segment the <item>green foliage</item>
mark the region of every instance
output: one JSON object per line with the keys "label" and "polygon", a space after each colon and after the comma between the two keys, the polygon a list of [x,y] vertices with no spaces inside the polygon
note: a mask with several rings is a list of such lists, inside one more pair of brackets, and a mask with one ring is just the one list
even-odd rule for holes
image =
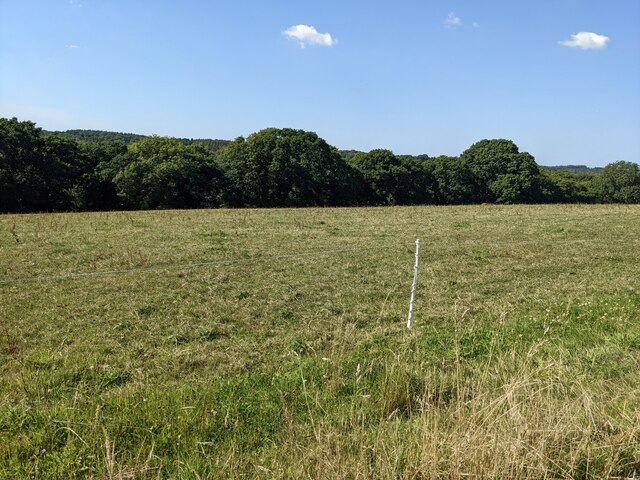
{"label": "green foliage", "polygon": [[83,129],[75,129],[73,130],[46,132],[51,135],[63,137],[79,141],[96,143],[101,142],[122,142],[126,144],[136,142],[146,137],[138,134]]}
{"label": "green foliage", "polygon": [[290,129],[265,129],[246,138],[239,138],[221,150],[218,156],[221,165],[229,178],[231,187],[228,200],[231,205],[243,205],[260,207],[330,205],[346,205],[354,202],[353,187],[358,178],[342,159],[337,151],[314,133]]}
{"label": "green foliage", "polygon": [[541,169],[542,177],[542,197],[545,203],[594,203],[598,201],[599,195],[594,183],[594,179],[597,178],[595,173],[573,173],[560,169],[545,169]]}
{"label": "green foliage", "polygon": [[359,153],[349,159],[350,165],[360,173],[365,180],[368,191],[366,197],[372,205],[392,205],[400,203],[398,197],[402,195],[401,185],[406,177],[406,171],[402,168],[399,160],[391,151],[379,149],[380,150],[373,150],[367,153]]}
{"label": "green foliage", "polygon": [[542,169],[550,170],[563,171],[573,173],[598,173],[602,171],[603,167],[588,167],[584,165],[563,165],[559,166],[546,166]]}
{"label": "green foliage", "polygon": [[78,150],[76,142],[56,137],[42,137],[41,130],[31,122],[20,122],[16,118],[8,119],[0,118],[0,212],[15,212],[65,210],[71,207],[71,198],[69,191],[78,161]]}
{"label": "green foliage", "polygon": [[[115,142],[123,143],[127,145],[149,137],[145,135],[97,130],[77,129],[72,130],[44,132],[48,135],[58,136],[82,142],[92,143]],[[196,143],[207,147],[210,151],[215,152],[222,148],[230,142],[229,140],[211,139],[178,139],[186,143]]]}
{"label": "green foliage", "polygon": [[531,203],[541,199],[541,175],[539,169],[532,156],[525,152],[519,152],[518,148],[511,140],[498,139],[496,140],[483,140],[474,144],[461,155],[462,160],[466,163],[476,179],[476,201],[480,202],[501,203]]}
{"label": "green foliage", "polygon": [[436,199],[437,203],[446,205],[465,204],[476,203],[475,187],[476,189],[475,179],[471,170],[468,166],[461,158],[457,157],[440,156],[430,160],[428,165],[435,179]]}
{"label": "green foliage", "polygon": [[128,151],[125,143],[118,141],[106,141],[102,142],[79,143],[79,161],[75,177],[74,185],[71,191],[73,199],[74,209],[95,211],[100,210],[112,210],[123,209],[125,206],[122,201],[117,195],[116,189],[113,179],[117,170],[115,159],[123,155]]}
{"label": "green foliage", "polygon": [[339,150],[339,153],[344,160],[348,161],[356,155],[366,152],[364,152],[356,150]]}
{"label": "green foliage", "polygon": [[640,165],[631,162],[619,161],[607,165],[597,177],[596,184],[602,200],[609,203],[640,203]]}
{"label": "green foliage", "polygon": [[214,207],[219,205],[224,181],[223,174],[216,166],[211,152],[205,147],[196,143],[188,144],[172,138],[158,137],[149,137],[130,145],[123,159],[115,159],[116,162],[121,161],[123,165],[113,178],[119,195],[130,205],[144,209]]}
{"label": "green foliage", "polygon": [[366,184],[365,202],[369,204],[378,205],[401,205],[426,203],[432,199],[432,181],[428,171],[421,162],[412,158],[401,159],[388,150],[379,149],[357,154],[348,159],[350,165],[362,175]]}
{"label": "green foliage", "polygon": [[223,148],[232,142],[228,140],[212,139],[188,139],[190,140],[183,139],[179,139],[188,143],[193,143],[201,145],[208,149],[212,152],[217,152]]}
{"label": "green foliage", "polygon": [[530,154],[523,152],[510,140],[483,140],[474,144],[459,157],[398,155],[382,149],[363,152],[352,150],[338,151],[312,132],[289,129],[267,129],[234,141],[203,139],[180,139],[90,130],[72,130],[65,132],[43,132],[31,122],[19,122],[16,118],[0,120],[0,212],[189,208],[224,206],[239,207],[294,207],[317,206],[503,203],[586,203],[607,202],[636,203],[640,201],[640,175],[637,165],[629,162],[617,162],[602,169],[573,166],[539,168]]}
{"label": "green foliage", "polygon": [[[38,174],[37,167],[39,162],[38,155],[41,147],[40,132],[32,122],[19,122],[16,118],[10,119],[1,118],[0,123],[0,208],[1,212],[18,212],[29,210],[32,206],[36,207],[43,202],[35,198],[40,196],[43,180]],[[33,193],[33,197],[29,197],[29,192]]]}

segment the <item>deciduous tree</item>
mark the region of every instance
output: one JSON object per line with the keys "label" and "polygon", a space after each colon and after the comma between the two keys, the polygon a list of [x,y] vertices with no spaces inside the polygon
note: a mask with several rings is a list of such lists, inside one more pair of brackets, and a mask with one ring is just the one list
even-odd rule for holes
{"label": "deciduous tree", "polygon": [[474,144],[461,155],[461,159],[466,163],[474,176],[476,185],[475,199],[479,202],[517,203],[529,203],[537,201],[541,198],[541,184],[542,176],[533,156],[525,152],[519,152],[518,147],[511,140],[497,139],[495,140],[482,140]]}
{"label": "deciduous tree", "polygon": [[223,173],[215,164],[212,153],[202,145],[186,143],[173,138],[161,137],[149,137],[130,145],[128,153],[113,160],[120,168],[113,178],[119,195],[134,208],[142,209],[214,207],[219,205],[224,182]]}
{"label": "deciduous tree", "polygon": [[345,162],[337,151],[314,133],[301,130],[270,128],[253,134],[246,139],[240,137],[219,152],[218,158],[229,179],[230,187],[228,201],[231,205],[240,205],[260,207],[329,205],[347,205],[353,203],[358,185],[357,175]]}
{"label": "deciduous tree", "polygon": [[629,203],[640,203],[640,167],[635,163],[624,161],[618,161],[607,165],[596,177],[596,186],[600,194],[602,201],[606,202]]}

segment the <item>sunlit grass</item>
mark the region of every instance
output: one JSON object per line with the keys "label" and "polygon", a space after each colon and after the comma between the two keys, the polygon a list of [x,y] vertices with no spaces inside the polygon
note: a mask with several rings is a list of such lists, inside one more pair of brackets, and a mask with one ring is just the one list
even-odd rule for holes
{"label": "sunlit grass", "polygon": [[[579,478],[634,477],[640,470],[640,209],[636,206],[479,206],[345,209],[174,211],[0,216],[0,366],[0,478]],[[412,274],[415,237],[423,242],[413,331],[405,328]]]}

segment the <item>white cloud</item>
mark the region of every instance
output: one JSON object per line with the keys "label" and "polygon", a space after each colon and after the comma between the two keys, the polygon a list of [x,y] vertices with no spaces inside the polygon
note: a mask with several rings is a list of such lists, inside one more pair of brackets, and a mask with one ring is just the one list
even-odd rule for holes
{"label": "white cloud", "polygon": [[609,40],[609,37],[591,32],[581,32],[571,35],[570,40],[560,41],[559,44],[570,47],[577,47],[583,49],[587,49],[600,50],[605,48]]}
{"label": "white cloud", "polygon": [[444,23],[446,27],[457,27],[462,25],[462,20],[457,16],[456,16],[454,12],[450,12],[447,17],[447,18]]}
{"label": "white cloud", "polygon": [[307,45],[318,45],[332,47],[338,42],[328,33],[320,33],[312,26],[301,24],[298,25],[295,25],[282,32],[284,36],[290,39],[298,41],[298,42],[303,49]]}
{"label": "white cloud", "polygon": [[67,48],[70,49],[76,49],[81,48],[77,45],[75,44],[71,44],[67,45]]}

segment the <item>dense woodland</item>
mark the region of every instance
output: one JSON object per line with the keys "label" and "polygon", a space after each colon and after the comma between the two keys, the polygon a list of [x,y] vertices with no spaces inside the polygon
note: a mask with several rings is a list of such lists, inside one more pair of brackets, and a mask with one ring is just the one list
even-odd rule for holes
{"label": "dense woodland", "polygon": [[640,203],[640,167],[635,163],[619,161],[597,170],[574,166],[563,169],[539,167],[530,153],[521,152],[511,140],[480,140],[457,157],[441,156],[436,157],[397,155],[388,150],[379,149],[368,152],[340,151],[313,133],[300,130],[270,128],[233,141],[185,139],[84,130],[45,132],[32,122],[1,118],[0,123],[0,212],[21,212],[231,207],[288,207],[374,205],[511,203]]}

